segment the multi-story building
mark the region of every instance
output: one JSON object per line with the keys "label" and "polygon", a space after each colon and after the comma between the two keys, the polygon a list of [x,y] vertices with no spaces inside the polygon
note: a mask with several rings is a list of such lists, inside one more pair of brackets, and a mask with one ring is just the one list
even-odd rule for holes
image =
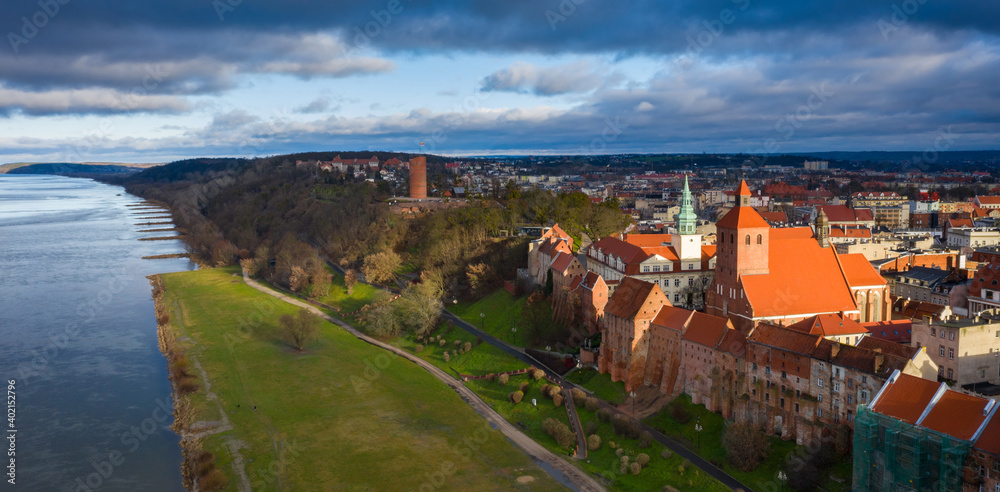
{"label": "multi-story building", "polygon": [[1000,209],[1000,196],[975,196],[974,201],[975,205],[983,209],[991,210],[992,209]]}
{"label": "multi-story building", "polygon": [[983,227],[953,227],[948,229],[947,242],[949,246],[961,248],[962,247],[974,248],[985,247],[1000,245],[1000,231],[994,229]]}
{"label": "multi-story building", "polygon": [[940,320],[925,319],[918,323],[914,323],[911,344],[917,347],[925,347],[930,357],[938,367],[940,378],[961,385],[980,383],[1000,384],[1000,310],[982,311],[972,318]]}
{"label": "multi-story building", "polygon": [[812,171],[827,170],[829,163],[828,161],[804,161],[804,169],[807,171]]}
{"label": "multi-story building", "polygon": [[855,208],[870,208],[874,214],[875,225],[891,228],[906,228],[909,224],[909,214],[910,210],[907,198],[899,195],[894,192],[858,192],[851,196],[851,206]]}
{"label": "multi-story building", "polygon": [[978,269],[973,277],[968,293],[969,315],[975,315],[987,310],[991,310],[1000,309],[1000,262],[993,262],[984,264]]}
{"label": "multi-story building", "polygon": [[715,269],[716,245],[702,245],[702,235],[697,233],[696,217],[693,210],[691,194],[686,180],[680,212],[677,218],[678,234],[641,234],[627,235],[621,238],[610,236],[595,242],[586,249],[588,270],[601,275],[611,288],[625,277],[632,277],[657,284],[673,304],[698,308],[704,307],[704,292],[711,280]]}

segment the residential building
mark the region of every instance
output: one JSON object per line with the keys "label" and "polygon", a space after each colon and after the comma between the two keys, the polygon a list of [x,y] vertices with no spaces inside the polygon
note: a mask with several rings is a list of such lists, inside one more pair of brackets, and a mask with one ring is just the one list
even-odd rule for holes
{"label": "residential building", "polygon": [[994,209],[1000,209],[1000,196],[976,196],[972,202],[978,207],[989,210]]}
{"label": "residential building", "polygon": [[788,328],[805,333],[821,336],[830,340],[849,345],[855,345],[870,332],[854,319],[846,318],[836,314],[822,314],[807,318],[797,323],[791,324]]}
{"label": "residential building", "polygon": [[975,273],[968,291],[969,315],[975,315],[987,310],[991,310],[1000,309],[1000,262],[991,262],[981,266]]}
{"label": "residential building", "polygon": [[948,246],[963,248],[961,247],[974,248],[987,247],[1000,245],[1000,231],[985,227],[953,227],[948,230],[947,239]]}
{"label": "residential building", "polygon": [[974,317],[958,319],[954,317],[940,321],[926,319],[914,324],[911,345],[926,348],[930,357],[939,368],[939,378],[961,385],[980,383],[1000,384],[1000,310],[982,311]]}
{"label": "residential building", "polygon": [[556,224],[549,228],[543,230],[539,238],[529,243],[528,258],[528,280],[534,285],[545,285],[553,260],[559,253],[572,254],[573,239]]}
{"label": "residential building", "polygon": [[829,163],[828,161],[804,161],[804,169],[807,171],[812,171],[827,170]]}

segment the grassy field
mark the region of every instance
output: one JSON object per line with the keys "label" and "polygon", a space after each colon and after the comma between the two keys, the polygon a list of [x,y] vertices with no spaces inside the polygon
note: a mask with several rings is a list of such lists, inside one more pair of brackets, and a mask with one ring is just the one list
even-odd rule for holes
{"label": "grassy field", "polygon": [[[476,326],[496,337],[506,341],[511,341],[511,328],[519,324],[522,310],[527,299],[523,297],[515,297],[503,289],[498,289],[491,294],[473,303],[465,302],[460,302],[456,305],[448,306],[452,312],[467,322]],[[518,336],[517,345],[524,345]]]}
{"label": "grassy field", "polygon": [[621,404],[625,399],[627,395],[622,382],[615,382],[611,380],[610,374],[601,374],[595,370],[590,368],[575,371],[569,374],[566,379],[585,388],[593,393],[596,397],[614,404]]}
{"label": "grassy field", "polygon": [[[662,490],[664,485],[670,485],[678,490],[725,491],[729,489],[692,465],[678,455],[670,453],[669,457],[664,457],[663,451],[667,448],[654,440],[647,448],[640,448],[638,439],[628,439],[615,434],[610,423],[601,423],[594,413],[582,408],[577,408],[581,422],[586,430],[589,422],[593,422],[596,427],[595,433],[602,439],[600,449],[589,451],[587,462],[576,462],[577,465],[592,474],[601,476],[611,481],[611,490],[628,491]],[[629,456],[632,463],[640,452],[650,456],[650,463],[637,475],[633,475],[629,472],[622,474],[620,468],[620,456],[617,448],[623,449],[622,454]],[[615,448],[610,447],[613,441]]]}
{"label": "grassy field", "polygon": [[348,313],[356,311],[363,306],[372,302],[380,291],[380,289],[364,283],[356,283],[351,294],[347,293],[346,285],[342,274],[338,273],[327,266],[333,275],[333,279],[330,290],[328,294],[315,300],[320,302],[340,308],[343,312]]}
{"label": "grassy field", "polygon": [[[726,460],[726,454],[722,442],[726,423],[722,416],[708,410],[702,405],[693,405],[688,395],[681,395],[678,399],[692,417],[686,424],[681,424],[671,417],[668,408],[646,419],[645,423],[672,437],[697,453],[704,458],[714,463],[732,476],[748,486],[765,490],[780,486],[776,479],[778,471],[783,469],[788,458],[796,454],[806,457],[805,448],[796,445],[794,441],[787,441],[774,437],[770,437],[770,454],[766,460],[751,472],[743,472],[729,465]],[[834,465],[828,472],[821,484],[822,489],[833,492],[850,490],[852,466],[849,457]],[[694,428],[696,421],[703,427],[700,438]]]}
{"label": "grassy field", "polygon": [[[163,274],[166,290],[163,300],[169,308],[170,325],[194,366],[202,366],[211,383],[188,396],[191,421],[220,421],[224,412],[234,428],[202,438],[202,446],[216,456],[216,464],[229,478],[227,490],[237,490],[240,481],[233,465],[241,455],[249,483],[256,490],[408,490],[422,487],[473,490],[509,489],[534,490],[563,490],[559,485],[488,424],[444,384],[409,362],[363,342],[324,322],[319,339],[298,355],[277,337],[276,318],[297,309],[245,286],[235,268]],[[519,483],[517,478],[531,476],[531,483]],[[207,398],[209,389],[218,399]]]}
{"label": "grassy field", "polygon": [[[480,343],[475,336],[462,329],[443,322],[436,331],[430,334],[435,337],[440,336],[446,343],[442,347],[439,342],[433,343],[424,343],[421,351],[414,350],[418,344],[412,335],[407,333],[388,342],[403,348],[452,374],[479,375],[519,370],[528,367],[528,365],[488,343]],[[465,342],[471,343],[472,350],[463,354],[451,355],[452,351],[456,350],[455,341],[459,341],[463,347]],[[449,352],[449,361],[445,361],[443,357],[445,352]]]}

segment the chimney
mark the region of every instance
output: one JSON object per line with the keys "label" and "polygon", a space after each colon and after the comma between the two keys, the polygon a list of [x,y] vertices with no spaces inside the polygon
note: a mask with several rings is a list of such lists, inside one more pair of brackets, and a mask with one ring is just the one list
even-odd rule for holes
{"label": "chimney", "polygon": [[841,343],[836,342],[832,345],[831,350],[831,358],[836,357],[839,352]]}
{"label": "chimney", "polygon": [[947,258],[947,271],[949,271],[949,272],[953,270],[954,257],[949,255]]}
{"label": "chimney", "polygon": [[885,357],[883,354],[879,353],[875,355],[874,366],[874,372],[878,373],[882,366],[883,366]]}

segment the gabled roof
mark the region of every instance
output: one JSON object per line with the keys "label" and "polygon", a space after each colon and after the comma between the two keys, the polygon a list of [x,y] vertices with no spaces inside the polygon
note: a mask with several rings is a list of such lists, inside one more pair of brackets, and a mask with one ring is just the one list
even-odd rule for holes
{"label": "gabled roof", "polygon": [[820,336],[809,334],[783,327],[763,323],[754,328],[747,338],[747,342],[767,346],[810,357],[818,344],[824,339]]}
{"label": "gabled roof", "polygon": [[995,455],[1000,455],[1000,418],[995,413],[985,426],[983,431],[973,445],[975,448]]}
{"label": "gabled roof", "polygon": [[975,226],[972,220],[968,218],[949,218],[947,221],[948,228],[957,228],[964,227],[971,228]]}
{"label": "gabled roof", "polygon": [[604,283],[603,278],[598,274],[589,270],[588,273],[584,276],[582,280],[581,285],[588,290],[592,290],[600,283]]}
{"label": "gabled roof", "polygon": [[884,385],[878,398],[870,408],[874,411],[911,424],[915,424],[939,389],[940,383],[900,373],[895,380],[890,379]]}
{"label": "gabled roof", "polygon": [[861,324],[850,318],[845,318],[837,314],[820,314],[803,320],[797,323],[788,326],[788,328],[814,335],[818,335],[826,337],[862,334],[867,334],[868,332]]}
{"label": "gabled roof", "polygon": [[837,254],[845,277],[851,287],[883,286],[888,283],[871,264],[863,254],[857,253],[851,254]]}
{"label": "gabled roof", "polygon": [[[657,284],[647,282],[631,277],[624,277],[611,298],[605,308],[605,315],[611,315],[630,320],[635,318],[650,319],[654,318],[662,305],[669,305],[669,301],[665,297]],[[660,292],[663,302],[654,306],[644,306],[647,302],[656,292]]]}
{"label": "gabled roof", "polygon": [[821,248],[809,228],[777,228],[770,230],[768,274],[752,275],[742,275],[740,279],[753,310],[753,317],[764,317],[845,312],[855,311],[857,307],[836,257],[835,248]]}
{"label": "gabled roof", "polygon": [[580,287],[583,282],[584,276],[580,275],[575,275],[571,281],[568,288],[569,291],[574,291]]}
{"label": "gabled roof", "polygon": [[774,223],[787,223],[788,221],[786,213],[782,211],[773,211],[771,212],[759,212],[762,218],[769,222]]}
{"label": "gabled roof", "polygon": [[821,211],[826,214],[831,223],[846,222],[873,221],[874,219],[871,209],[865,208],[851,208],[845,205],[817,205],[817,214]]}
{"label": "gabled roof", "polygon": [[872,234],[870,229],[863,227],[831,227],[830,233],[830,237],[835,238],[846,238],[867,239],[871,239]]}
{"label": "gabled roof", "polygon": [[941,397],[934,405],[920,425],[927,428],[965,440],[970,440],[985,419],[986,415],[984,411],[989,400],[983,398],[948,390]]}
{"label": "gabled roof", "polygon": [[621,258],[624,263],[638,263],[646,259],[649,255],[640,247],[622,240],[613,236],[608,236],[592,244],[590,247],[592,251],[601,250],[605,256],[613,256],[617,258]]}
{"label": "gabled roof", "polygon": [[650,324],[680,332],[684,332],[686,324],[694,312],[689,310],[672,306],[664,306]]}
{"label": "gabled roof", "polygon": [[827,362],[833,365],[852,369],[884,378],[890,376],[895,370],[904,370],[910,359],[889,354],[823,339],[819,343],[811,355],[813,359]]}
{"label": "gabled roof", "polygon": [[996,205],[1000,205],[1000,196],[977,196],[976,199],[979,203],[984,204]]}
{"label": "gabled roof", "polygon": [[907,319],[905,320],[898,320],[871,322],[861,323],[869,332],[870,336],[864,338],[861,342],[875,343],[870,340],[877,340],[891,345],[903,347],[908,349],[910,345],[901,345],[904,344],[909,344],[912,337],[912,320]]}
{"label": "gabled roof", "polygon": [[717,348],[717,350],[739,357],[745,357],[746,352],[747,340],[746,336],[738,330],[730,329],[725,332],[725,335]]}
{"label": "gabled roof", "polygon": [[707,347],[714,348],[718,346],[727,332],[733,330],[731,323],[728,319],[714,316],[698,312],[694,312],[688,324],[688,327],[683,336],[683,340],[699,344]]}
{"label": "gabled roof", "polygon": [[1000,262],[993,262],[985,264],[978,269],[973,278],[972,284],[970,286],[968,295],[974,297],[983,297],[982,289],[985,288],[995,290],[1000,290]]}
{"label": "gabled roof", "polygon": [[573,262],[576,258],[571,254],[563,252],[559,252],[553,260],[550,268],[558,273],[565,274]]}

